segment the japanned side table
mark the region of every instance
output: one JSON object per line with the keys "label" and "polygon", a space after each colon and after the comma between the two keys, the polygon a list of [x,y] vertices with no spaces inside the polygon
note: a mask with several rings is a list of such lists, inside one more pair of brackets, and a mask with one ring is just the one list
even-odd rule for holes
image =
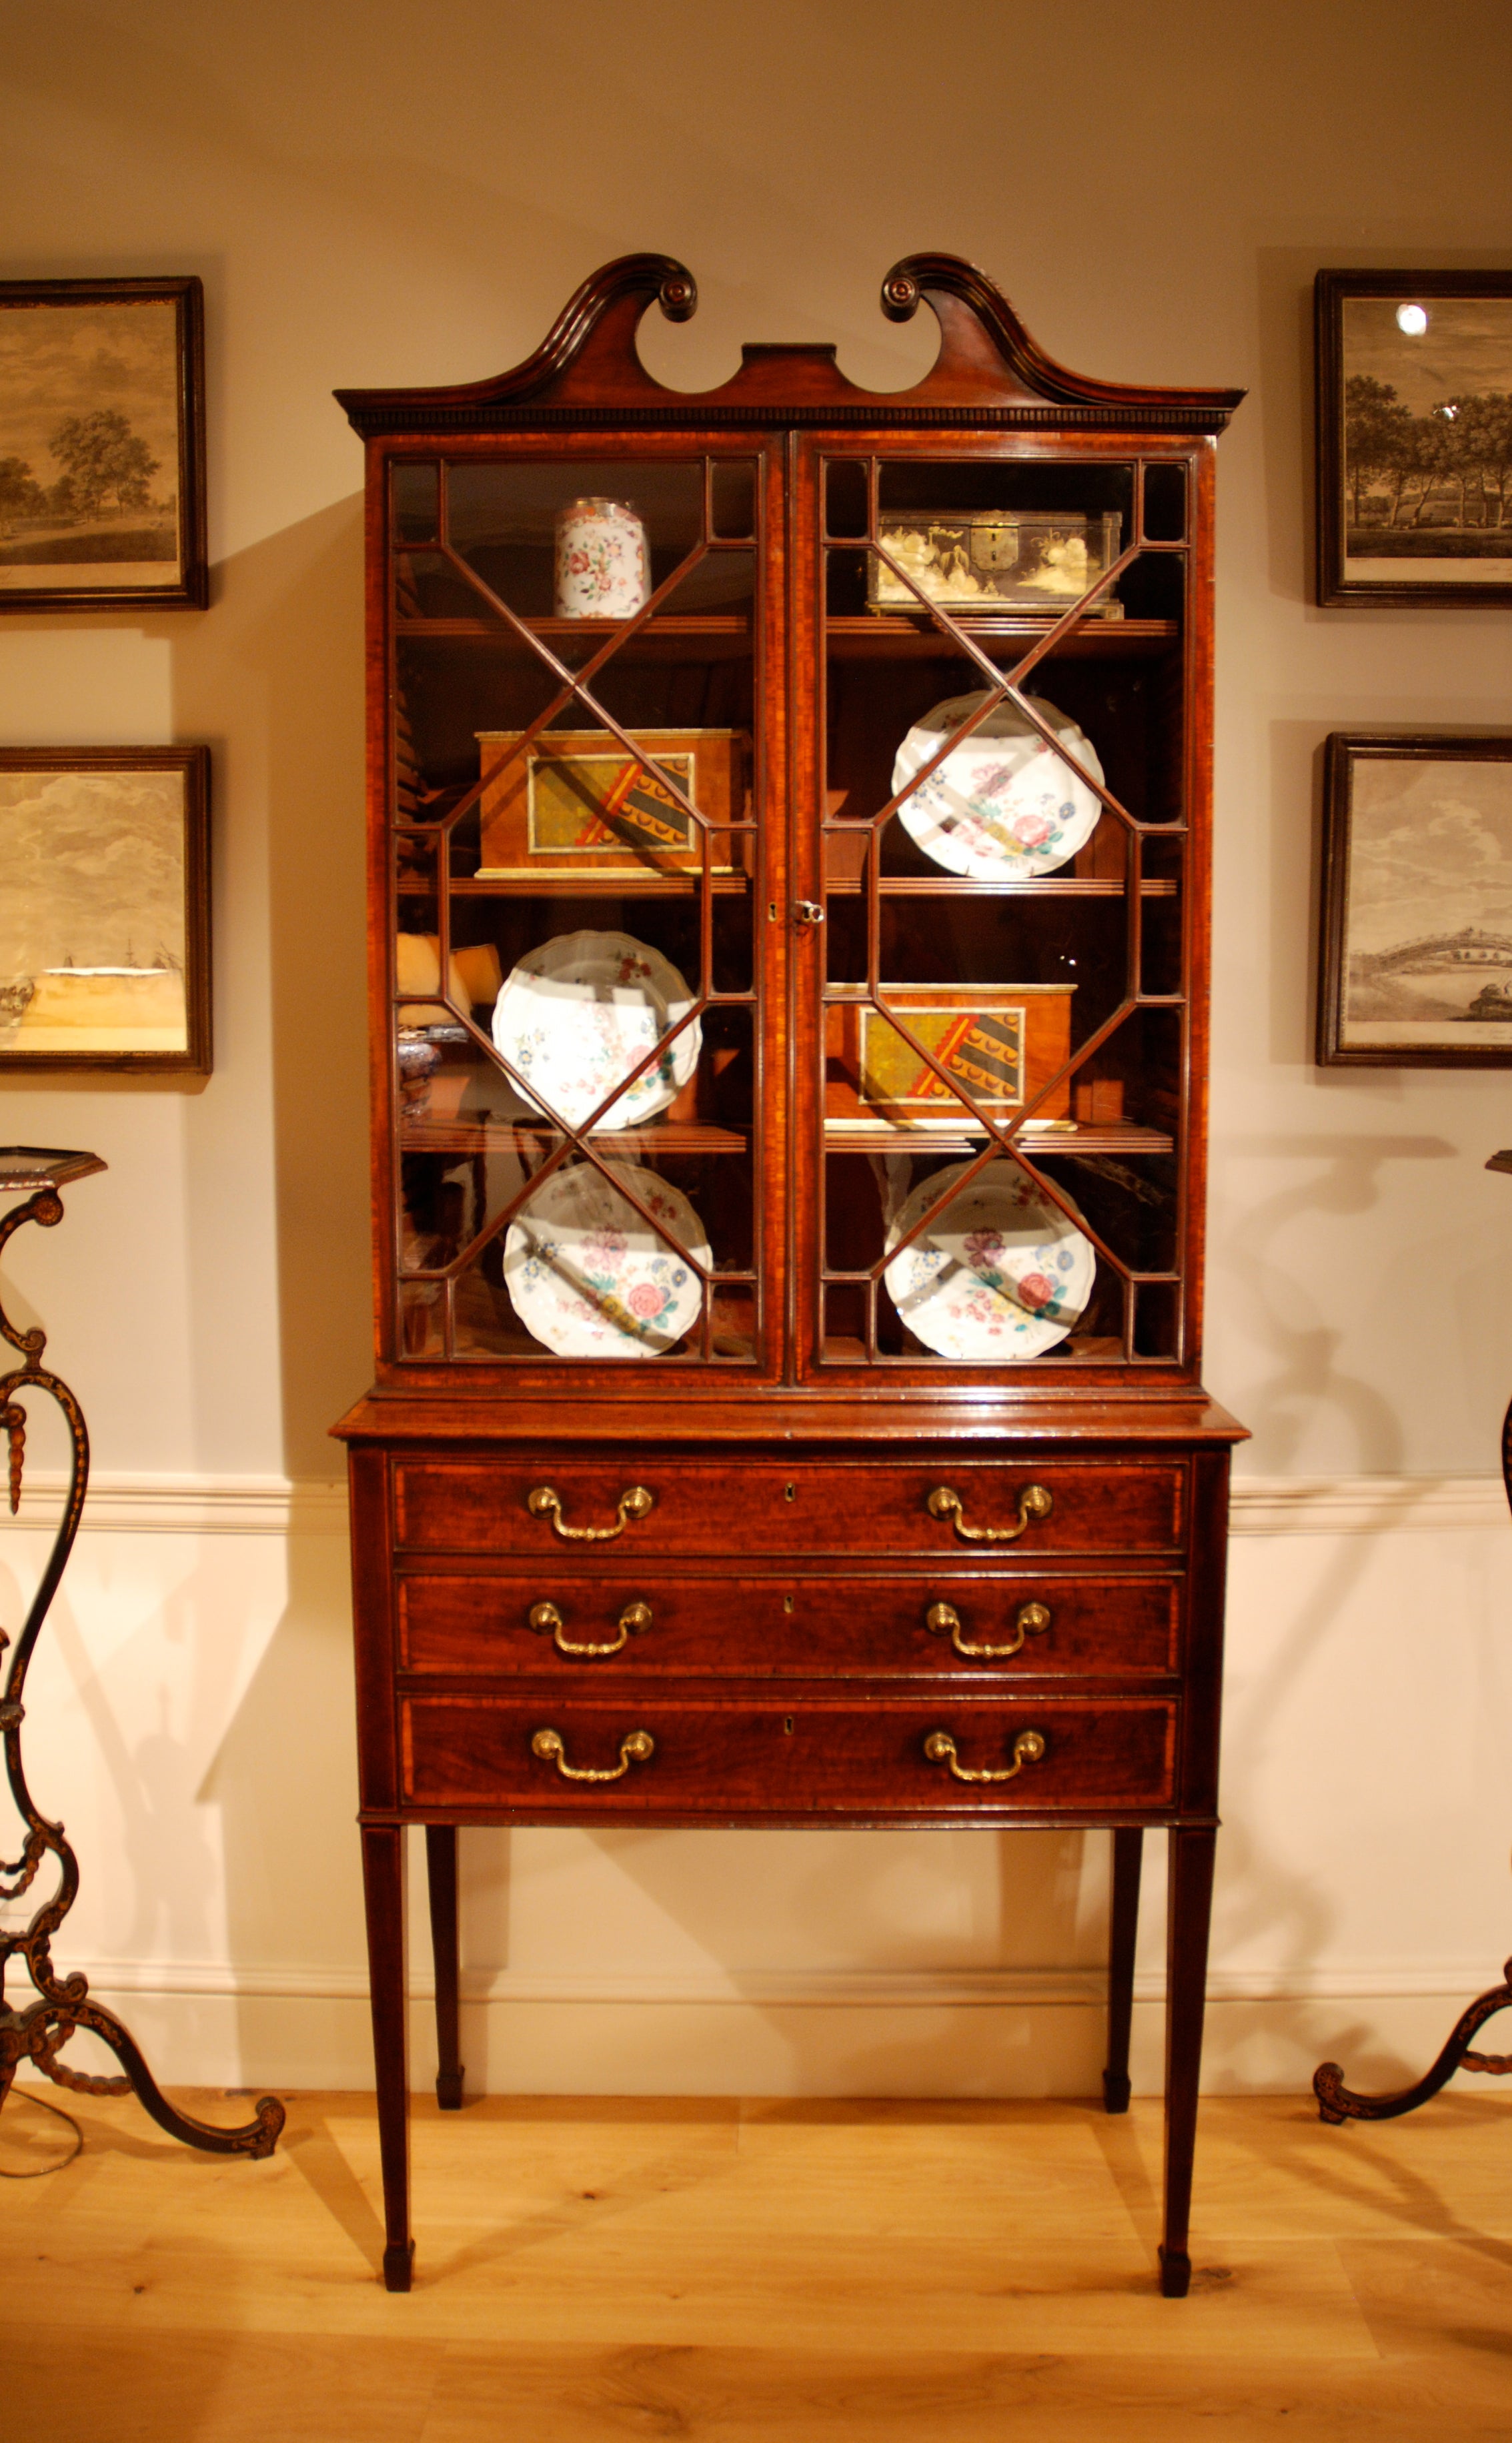
{"label": "japanned side table", "polygon": [[[14,1902],[29,1892],[49,1860],[57,1879],[25,1923],[0,1929],[0,2109],[9,2096],[21,2063],[29,2062],[59,2086],[92,2096],[134,2092],[156,2122],[174,2138],[206,2152],[259,2158],[271,2154],[286,2119],[284,2103],[270,2095],[260,2098],[251,2122],[224,2129],[183,2113],[162,2093],[134,2038],[118,2018],[92,1995],[83,1972],[58,1973],[50,1948],[78,1894],[80,1867],[62,1823],[46,1819],[35,1803],[24,1770],[22,1747],[27,1676],[81,1522],[89,1471],[88,1435],[80,1404],[66,1384],[43,1364],[46,1334],[39,1326],[20,1332],[0,1306],[0,1334],[22,1361],[0,1378],[0,1415],[8,1443],[9,1513],[20,1508],[29,1400],[45,1396],[61,1411],[69,1434],[72,1460],[63,1512],[38,1588],[14,1644],[0,1696],[0,1721],[9,1794],[26,1831],[17,1861],[0,1861],[0,1901]],[[24,1197],[0,1219],[0,1255],[25,1222],[54,1228],[64,1215],[62,1188],[107,1167],[93,1152],[10,1146],[0,1149],[0,1195]],[[80,2030],[98,2037],[123,2065],[120,2076],[85,2075],[61,2059],[64,2048]],[[24,1967],[34,1993],[28,2001],[8,1995],[7,1978],[13,1961]],[[10,1641],[0,1628],[0,1654]]]}

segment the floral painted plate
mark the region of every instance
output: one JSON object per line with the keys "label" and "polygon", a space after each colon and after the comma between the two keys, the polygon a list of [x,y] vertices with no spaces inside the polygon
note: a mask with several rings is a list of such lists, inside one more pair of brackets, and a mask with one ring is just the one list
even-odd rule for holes
{"label": "floral painted plate", "polygon": [[[682,1251],[709,1272],[713,1265],[700,1219],[682,1193],[641,1166],[608,1165],[618,1186],[589,1163],[556,1171],[534,1195],[505,1235],[504,1275],[516,1313],[534,1338],[563,1357],[653,1357],[669,1351],[700,1318],[703,1282]],[[658,1236],[620,1192],[631,1189],[669,1237]]]}
{"label": "floral painted plate", "polygon": [[[903,800],[897,812],[906,831],[935,863],[963,877],[1000,882],[1027,879],[1056,871],[1089,839],[1102,812],[1100,800],[1040,736],[1012,703],[1005,701]],[[893,790],[899,793],[939,749],[943,740],[984,702],[985,690],[943,701],[909,731],[894,762]],[[1076,723],[1042,698],[1029,698],[1035,708],[1090,774],[1100,782],[1104,776],[1097,752]]]}
{"label": "floral painted plate", "polygon": [[[680,972],[655,948],[618,932],[584,931],[547,942],[514,966],[498,994],[492,1020],[494,1043],[525,1083],[521,1089],[532,1108],[556,1113],[571,1126],[580,1126],[691,1007],[692,997]],[[668,1107],[694,1074],[700,1053],[701,1028],[695,1018],[596,1123],[599,1130],[617,1130],[642,1124]]]}
{"label": "floral painted plate", "polygon": [[1096,1271],[1095,1252],[1087,1239],[1055,1206],[1041,1199],[1025,1175],[1010,1161],[993,1161],[956,1195],[950,1192],[970,1166],[964,1163],[927,1178],[910,1194],[888,1233],[889,1251],[933,1207],[937,1218],[886,1266],[885,1284],[900,1315],[915,1336],[939,1354],[963,1362],[1018,1361],[1039,1355],[1067,1337],[1088,1303]]}

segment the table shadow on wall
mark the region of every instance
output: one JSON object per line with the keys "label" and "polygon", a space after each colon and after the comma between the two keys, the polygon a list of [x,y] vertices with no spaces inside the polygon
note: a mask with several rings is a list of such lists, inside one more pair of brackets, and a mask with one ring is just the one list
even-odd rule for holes
{"label": "table shadow on wall", "polygon": [[[297,1480],[334,1479],[343,1471],[327,1428],[371,1379],[365,948],[360,497],[351,497],[233,556],[216,569],[212,614],[175,630],[175,726],[180,737],[206,737],[236,707],[239,726],[215,754],[216,859],[217,1068],[235,1080],[249,1117],[266,1042],[270,1052],[279,1347],[285,1471]],[[191,1229],[194,1363],[212,1367],[232,1295],[212,1232]],[[239,889],[267,912],[260,924],[232,896]],[[239,1148],[222,1141],[214,1158],[235,1163]]]}

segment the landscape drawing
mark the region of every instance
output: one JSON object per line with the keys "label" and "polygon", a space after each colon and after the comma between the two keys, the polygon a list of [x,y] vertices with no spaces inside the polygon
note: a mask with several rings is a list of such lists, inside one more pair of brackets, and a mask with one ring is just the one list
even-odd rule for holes
{"label": "landscape drawing", "polygon": [[1425,295],[1420,299],[1370,295],[1342,298],[1343,446],[1346,577],[1505,584],[1512,579],[1512,298]]}
{"label": "landscape drawing", "polygon": [[185,976],[187,928],[186,776],[182,769],[0,769],[0,865],[7,881],[0,898],[0,1056],[188,1054],[189,1043]]}
{"label": "landscape drawing", "polygon": [[1341,1048],[1512,1048],[1512,760],[1398,759],[1362,755],[1354,761],[1350,807]]}
{"label": "landscape drawing", "polygon": [[178,312],[172,298],[93,303],[8,302],[0,306],[0,589],[177,587],[182,579],[178,474],[180,461]]}

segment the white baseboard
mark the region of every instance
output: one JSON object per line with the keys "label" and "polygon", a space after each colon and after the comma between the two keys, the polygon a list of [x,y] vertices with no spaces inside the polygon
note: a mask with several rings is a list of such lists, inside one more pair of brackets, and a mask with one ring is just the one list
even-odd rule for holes
{"label": "white baseboard", "polygon": [[[464,2000],[481,2006],[540,2006],[876,2011],[974,2008],[1015,2009],[1100,2005],[1106,1993],[1103,1972],[1091,1964],[1084,1968],[951,1970],[714,1970],[705,1973],[462,1971]],[[1361,1967],[1210,1972],[1208,1988],[1209,2001],[1290,2005],[1299,2002],[1469,1998],[1500,1977],[1501,1961],[1487,1956],[1470,1962],[1382,1962]],[[368,1987],[365,1969],[239,1968],[212,1962],[174,1964],[99,1960],[84,1965],[92,1990],[101,1993],[242,2000],[366,2001]],[[1157,2005],[1164,2000],[1165,1975],[1156,1970],[1135,1976],[1135,1998]],[[415,1970],[409,1980],[413,1998],[429,2001],[435,1991],[429,1974]]]}
{"label": "white baseboard", "polygon": [[[461,2048],[469,2094],[1097,2098],[1107,2026],[1100,1980],[1060,1974],[999,1981],[990,1998],[975,1979],[890,1979],[912,1990],[888,2001],[879,1979],[861,2009],[839,1978],[771,1978],[758,1994],[721,1995],[710,1979],[696,1996],[674,1997],[671,1980],[636,1980],[638,1995],[589,1979],[495,1979],[484,1995],[464,1987]],[[364,2090],[373,2086],[372,2037],[366,2003],[356,1974],[292,1997],[244,1975],[237,1991],[174,1991],[94,1975],[92,1989],[119,2011],[163,2085]],[[1215,1992],[1208,2006],[1202,2085],[1208,2093],[1308,2093],[1318,2062],[1338,2059],[1352,2086],[1383,2092],[1419,2075],[1434,2058],[1463,2007],[1495,1973],[1479,1962],[1453,1994],[1425,1992],[1374,1997],[1251,1996]],[[1158,2095],[1163,2080],[1164,2009],[1141,1991],[1135,1999],[1130,2073],[1137,2094]],[[416,1990],[410,2011],[411,2085],[420,2093],[434,2081],[435,2052],[430,1995]],[[1435,1967],[1419,1981],[1438,1987],[1445,1973]],[[76,2066],[110,2067],[103,2054]],[[991,1998],[1003,2008],[960,2008]]]}

